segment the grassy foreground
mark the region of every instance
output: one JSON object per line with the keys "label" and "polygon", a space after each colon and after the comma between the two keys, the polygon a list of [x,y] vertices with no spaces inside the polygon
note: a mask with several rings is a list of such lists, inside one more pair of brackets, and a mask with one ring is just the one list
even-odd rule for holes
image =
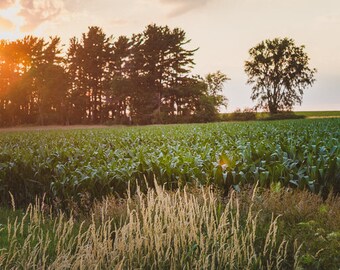
{"label": "grassy foreground", "polygon": [[[25,212],[1,210],[2,216],[0,234],[0,269],[198,269],[337,269],[340,262],[340,198],[330,197],[326,202],[309,192],[261,191],[257,188],[239,193],[231,192],[227,198],[210,188],[169,192],[156,185],[156,189],[151,189],[145,194],[140,192],[125,199],[110,197],[95,203],[89,209],[89,214],[85,216],[67,216],[61,212],[54,213],[52,209],[42,202],[37,201],[35,205],[30,205]],[[3,214],[9,218],[6,223]]]}
{"label": "grassy foreground", "polygon": [[201,124],[104,129],[15,132],[1,133],[0,140],[0,269],[251,269],[338,269],[340,262],[340,147],[340,119],[307,119],[285,121]]}

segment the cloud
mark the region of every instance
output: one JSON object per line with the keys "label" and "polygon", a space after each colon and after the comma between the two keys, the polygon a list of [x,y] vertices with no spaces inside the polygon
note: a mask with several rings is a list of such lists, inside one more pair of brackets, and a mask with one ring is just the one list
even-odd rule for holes
{"label": "cloud", "polygon": [[[65,0],[65,8],[70,11],[75,12],[77,12],[84,9],[88,6],[89,6],[89,1],[83,0],[68,0],[70,1]],[[100,1],[98,0],[97,0],[98,2]]]}
{"label": "cloud", "polygon": [[15,26],[10,20],[0,17],[0,29],[6,31],[11,30],[15,28]]}
{"label": "cloud", "polygon": [[57,17],[61,13],[64,8],[64,0],[20,0],[21,9],[19,15],[23,17],[26,23],[21,27],[21,31],[25,32],[29,32],[34,30],[40,25],[45,22],[47,22]]}
{"label": "cloud", "polygon": [[16,0],[0,0],[0,9],[5,9],[13,5],[14,5]]}
{"label": "cloud", "polygon": [[174,17],[179,16],[192,10],[195,9],[202,7],[206,5],[213,0],[159,0],[160,2],[161,3],[174,6],[174,8],[169,14],[168,13],[169,17]]}

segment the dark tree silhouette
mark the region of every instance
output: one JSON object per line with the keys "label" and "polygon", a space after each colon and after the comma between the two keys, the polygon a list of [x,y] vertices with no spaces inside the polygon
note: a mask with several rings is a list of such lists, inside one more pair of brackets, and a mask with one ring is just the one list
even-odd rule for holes
{"label": "dark tree silhouette", "polygon": [[82,69],[83,64],[82,47],[80,43],[76,37],[72,37],[70,41],[69,47],[67,53],[66,66],[68,77],[69,86],[67,107],[67,111],[69,115],[68,122],[73,123],[80,123],[84,122],[87,117],[87,110],[89,110],[90,105],[89,98],[87,95],[87,90],[85,86],[85,76],[83,68]]}
{"label": "dark tree silhouette", "polygon": [[83,58],[82,65],[85,77],[85,86],[90,98],[90,107],[89,116],[93,123],[98,123],[103,121],[103,92],[108,80],[110,80],[110,76],[111,70],[109,69],[113,51],[112,46],[111,37],[106,37],[106,35],[100,27],[89,27],[89,30],[87,34],[83,34],[82,42],[83,48],[82,56]]}
{"label": "dark tree silhouette", "polygon": [[113,52],[112,43],[112,37],[107,37],[101,28],[95,26],[89,27],[88,32],[82,34],[82,38],[80,42],[75,38],[71,38],[68,54],[68,68],[70,77],[73,82],[71,84],[71,100],[73,109],[81,120],[87,119],[93,123],[99,123],[103,121],[105,117],[103,108],[104,104],[104,94],[105,90],[108,86],[113,74],[112,67],[112,56]]}
{"label": "dark tree silhouette", "polygon": [[128,116],[128,112],[131,107],[130,103],[132,91],[131,79],[128,70],[128,64],[130,60],[131,48],[132,45],[130,40],[125,36],[120,36],[113,44],[113,55],[112,68],[114,75],[110,83],[108,88],[105,93],[106,97],[106,104],[107,116],[113,118],[116,123],[129,123]]}
{"label": "dark tree silhouette", "polygon": [[[143,72],[146,80],[145,83],[146,89],[150,94],[150,104],[153,104],[151,113],[153,113],[157,123],[162,121],[162,107],[168,107],[171,111],[175,111],[174,107],[169,108],[168,105],[174,106],[174,102],[165,99],[165,95],[172,91],[172,89],[183,83],[183,81],[188,75],[194,65],[193,56],[196,49],[192,50],[189,50],[183,47],[191,41],[187,40],[185,32],[178,28],[172,30],[167,26],[159,26],[152,24],[153,25],[148,25],[143,33],[143,42],[141,45],[144,61]],[[169,113],[165,110],[165,114]]]}
{"label": "dark tree silhouette", "polygon": [[280,110],[291,110],[296,103],[301,104],[304,89],[313,84],[315,80],[314,76],[317,70],[309,67],[309,58],[304,50],[305,46],[296,46],[294,40],[287,38],[276,38],[272,40],[267,39],[249,50],[250,58],[245,64],[245,71],[248,76],[247,83],[253,85],[251,99],[257,101],[256,108],[261,108],[268,109],[273,115]]}
{"label": "dark tree silhouette", "polygon": [[0,98],[1,102],[0,120],[3,125],[10,125],[29,123],[38,123],[42,124],[53,119],[60,124],[59,117],[62,110],[61,105],[64,101],[65,94],[67,89],[65,77],[60,77],[64,72],[62,65],[63,59],[61,55],[60,40],[58,37],[51,38],[47,43],[44,39],[31,36],[27,36],[22,39],[11,42],[2,42],[0,50],[0,77],[2,82],[3,94]]}
{"label": "dark tree silhouette", "polygon": [[218,71],[214,73],[209,73],[209,74],[205,76],[205,82],[207,85],[207,90],[206,95],[212,98],[213,100],[213,104],[216,110],[220,107],[222,106],[227,107],[228,103],[228,99],[224,96],[222,92],[224,83],[228,80],[230,80],[230,78],[228,78],[226,74],[225,74],[220,71]]}
{"label": "dark tree silhouette", "polygon": [[205,78],[189,75],[194,65],[193,55],[197,49],[191,50],[186,48],[190,41],[183,30],[178,28],[171,29],[167,26],[158,26],[152,23],[141,33],[135,34],[130,38],[121,36],[116,39],[106,35],[100,27],[89,27],[87,33],[83,33],[80,39],[72,38],[64,55],[59,37],[52,37],[48,40],[31,36],[27,36],[12,42],[0,40],[0,125],[11,125],[33,123],[44,125],[49,124],[103,123],[105,121],[121,124],[133,123],[138,124],[201,121],[210,121],[215,119],[219,107],[227,101],[221,94],[222,86],[227,77],[219,72],[210,74]]}
{"label": "dark tree silhouette", "polygon": [[59,37],[51,37],[49,42],[45,43],[42,52],[41,59],[37,64],[33,66],[28,74],[33,83],[35,97],[35,101],[37,106],[39,118],[39,122],[42,126],[47,122],[53,122],[62,123],[63,121],[64,106],[67,89],[67,77],[63,66],[62,65],[63,61],[61,45],[61,41]]}

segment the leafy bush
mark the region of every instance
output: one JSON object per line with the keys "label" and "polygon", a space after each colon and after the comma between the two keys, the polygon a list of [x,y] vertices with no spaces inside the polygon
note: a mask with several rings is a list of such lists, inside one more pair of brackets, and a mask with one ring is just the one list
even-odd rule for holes
{"label": "leafy bush", "polygon": [[299,253],[299,260],[301,269],[337,269],[340,262],[340,197],[330,194],[326,200],[318,195],[305,191],[292,190],[275,186],[270,190],[267,189],[256,193],[256,200],[251,199],[252,190],[240,193],[240,202],[243,207],[245,212],[249,211],[249,205],[253,206],[254,211],[261,211],[259,218],[260,224],[266,224],[271,221],[272,215],[280,217],[278,225],[279,238],[284,237],[291,242],[297,241],[302,244]]}
{"label": "leafy bush", "polygon": [[241,109],[238,109],[234,111],[234,112],[229,115],[229,119],[232,121],[245,121],[256,120],[256,111],[250,108],[245,108],[242,112]]}
{"label": "leafy bush", "polygon": [[259,119],[262,120],[278,120],[295,119],[302,119],[306,118],[306,116],[298,114],[296,114],[292,112],[279,112],[275,114],[270,114],[266,117],[262,118]]}

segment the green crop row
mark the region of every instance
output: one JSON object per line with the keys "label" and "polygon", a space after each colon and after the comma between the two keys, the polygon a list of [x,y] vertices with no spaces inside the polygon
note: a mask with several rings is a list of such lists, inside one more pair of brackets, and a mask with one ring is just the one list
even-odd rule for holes
{"label": "green crop row", "polygon": [[340,119],[313,119],[272,122],[223,123],[119,128],[109,128],[85,130],[61,130],[0,133],[0,200],[4,203],[8,203],[10,191],[18,204],[26,204],[34,200],[35,196],[45,194],[47,198],[64,201],[70,199],[78,201],[85,192],[93,199],[111,193],[124,194],[129,186],[133,190],[138,182],[141,187],[152,186],[155,178],[167,188],[175,188],[185,185],[198,185],[213,184],[227,191],[231,187],[237,190],[245,184],[259,183],[261,187],[278,187],[289,186],[326,194],[332,189],[336,192],[340,192]]}

